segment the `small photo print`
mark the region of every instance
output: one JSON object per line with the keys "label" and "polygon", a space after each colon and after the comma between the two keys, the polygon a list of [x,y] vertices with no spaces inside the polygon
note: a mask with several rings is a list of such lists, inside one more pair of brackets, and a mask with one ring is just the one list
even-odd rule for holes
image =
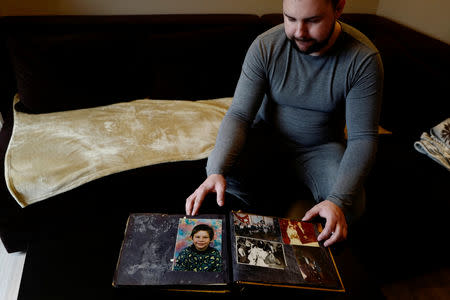
{"label": "small photo print", "polygon": [[336,285],[339,280],[337,275],[336,270],[331,261],[327,255],[326,250],[322,248],[311,247],[297,246],[293,246],[294,253],[299,269],[304,281],[312,284],[329,285]]}
{"label": "small photo print", "polygon": [[236,237],[236,252],[237,262],[240,264],[279,269],[284,269],[286,266],[283,244],[278,242],[263,240],[256,239],[245,237]]}
{"label": "small photo print", "polygon": [[253,238],[258,239],[276,241],[280,241],[280,235],[278,223],[277,218],[256,215],[237,212],[233,212],[233,220],[235,235],[240,236],[244,236]]}
{"label": "small photo print", "polygon": [[222,245],[222,219],[198,219],[180,218],[179,222],[175,248],[174,259],[172,270],[175,271],[213,272],[223,272]]}
{"label": "small photo print", "polygon": [[320,247],[317,239],[319,227],[316,231],[316,225],[311,223],[288,219],[281,219],[280,217],[279,221],[280,229],[282,237],[284,243],[288,245],[299,245],[316,247]]}

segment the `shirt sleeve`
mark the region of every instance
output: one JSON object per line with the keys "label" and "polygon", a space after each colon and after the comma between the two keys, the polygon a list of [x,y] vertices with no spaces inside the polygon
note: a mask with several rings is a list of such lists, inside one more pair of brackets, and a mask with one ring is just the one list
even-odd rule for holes
{"label": "shirt sleeve", "polygon": [[234,163],[244,144],[249,130],[261,105],[267,86],[266,65],[264,61],[265,52],[260,39],[257,38],[250,47],[246,55],[242,68],[240,77],[234,94],[232,103],[223,120],[219,129],[215,146],[208,159],[207,166],[207,174],[226,174]]}
{"label": "shirt sleeve", "polygon": [[363,60],[353,76],[352,86],[347,95],[346,100],[346,122],[348,133],[347,146],[340,164],[336,181],[328,199],[344,209],[349,208],[367,176],[374,161],[377,148],[378,138],[378,126],[381,107],[384,74],[382,62],[379,53],[374,53]]}

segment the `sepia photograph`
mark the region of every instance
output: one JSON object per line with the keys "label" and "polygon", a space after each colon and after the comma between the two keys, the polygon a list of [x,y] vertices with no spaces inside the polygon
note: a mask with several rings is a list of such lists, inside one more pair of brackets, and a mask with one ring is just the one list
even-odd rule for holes
{"label": "sepia photograph", "polygon": [[318,233],[315,224],[288,219],[284,219],[280,218],[279,221],[280,229],[282,237],[284,243],[288,245],[300,245],[305,246],[320,247],[317,239]]}
{"label": "sepia photograph", "polygon": [[286,267],[285,256],[283,247],[282,243],[272,241],[262,240],[245,237],[236,237],[236,249],[237,253],[236,257],[239,264],[243,264],[255,266],[279,269],[283,269]]}
{"label": "sepia photograph", "polygon": [[300,272],[304,280],[309,283],[323,285],[334,285],[338,283],[338,275],[335,268],[332,264],[332,262],[327,255],[326,251],[322,248],[310,247],[306,246],[293,246],[294,254],[296,258]]}
{"label": "sepia photograph", "polygon": [[176,241],[173,267],[173,271],[213,272],[223,272],[222,245],[222,220],[218,219],[198,219],[180,218],[179,223]]}

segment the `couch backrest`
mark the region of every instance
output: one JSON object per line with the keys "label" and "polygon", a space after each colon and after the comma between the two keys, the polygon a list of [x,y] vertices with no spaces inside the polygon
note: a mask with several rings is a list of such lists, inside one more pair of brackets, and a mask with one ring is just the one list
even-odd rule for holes
{"label": "couch backrest", "polygon": [[383,17],[354,14],[342,19],[358,28],[369,36],[380,51],[383,61],[385,71],[384,92],[384,97],[381,122],[395,133],[408,133],[413,137],[419,138],[421,133],[428,130],[450,116],[448,103],[450,99],[448,88],[450,81],[450,45],[413,30]]}
{"label": "couch backrest", "polygon": [[17,79],[17,87],[21,97],[22,109],[35,113],[40,113],[95,106],[148,97],[156,99],[201,99],[232,96],[240,71],[241,64],[248,47],[259,31],[259,17],[252,15],[153,15],[151,16],[121,16],[11,17],[4,18],[2,25],[7,28],[6,43],[9,50]]}
{"label": "couch backrest", "polygon": [[[201,99],[217,97],[232,96],[247,48],[256,35],[283,21],[282,14],[271,14],[262,16],[226,14],[222,15],[159,15],[137,16],[74,16],[8,17],[0,18],[0,108],[2,112],[9,109],[12,96],[16,91],[20,92],[24,110],[37,113],[95,106],[146,97],[164,99]],[[341,20],[359,29],[371,39],[380,51],[385,69],[385,85],[381,124],[394,132],[411,132],[415,135],[448,117],[448,110],[441,108],[449,101],[447,85],[450,80],[450,46],[385,18],[368,14],[343,14]],[[11,76],[13,63],[17,80],[17,89]],[[12,60],[8,59],[8,50]]]}

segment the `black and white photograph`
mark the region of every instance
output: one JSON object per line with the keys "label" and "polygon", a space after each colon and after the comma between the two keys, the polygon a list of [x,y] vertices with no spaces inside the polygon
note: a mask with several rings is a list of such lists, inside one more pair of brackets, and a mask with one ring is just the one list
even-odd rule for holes
{"label": "black and white photograph", "polygon": [[280,237],[280,231],[277,218],[270,217],[243,213],[237,212],[233,212],[234,231],[237,236],[243,236],[258,239],[274,241],[281,242]]}
{"label": "black and white photograph", "polygon": [[236,248],[237,254],[236,256],[239,264],[279,269],[284,269],[286,266],[284,251],[282,243],[271,241],[256,239],[245,237],[236,237]]}

